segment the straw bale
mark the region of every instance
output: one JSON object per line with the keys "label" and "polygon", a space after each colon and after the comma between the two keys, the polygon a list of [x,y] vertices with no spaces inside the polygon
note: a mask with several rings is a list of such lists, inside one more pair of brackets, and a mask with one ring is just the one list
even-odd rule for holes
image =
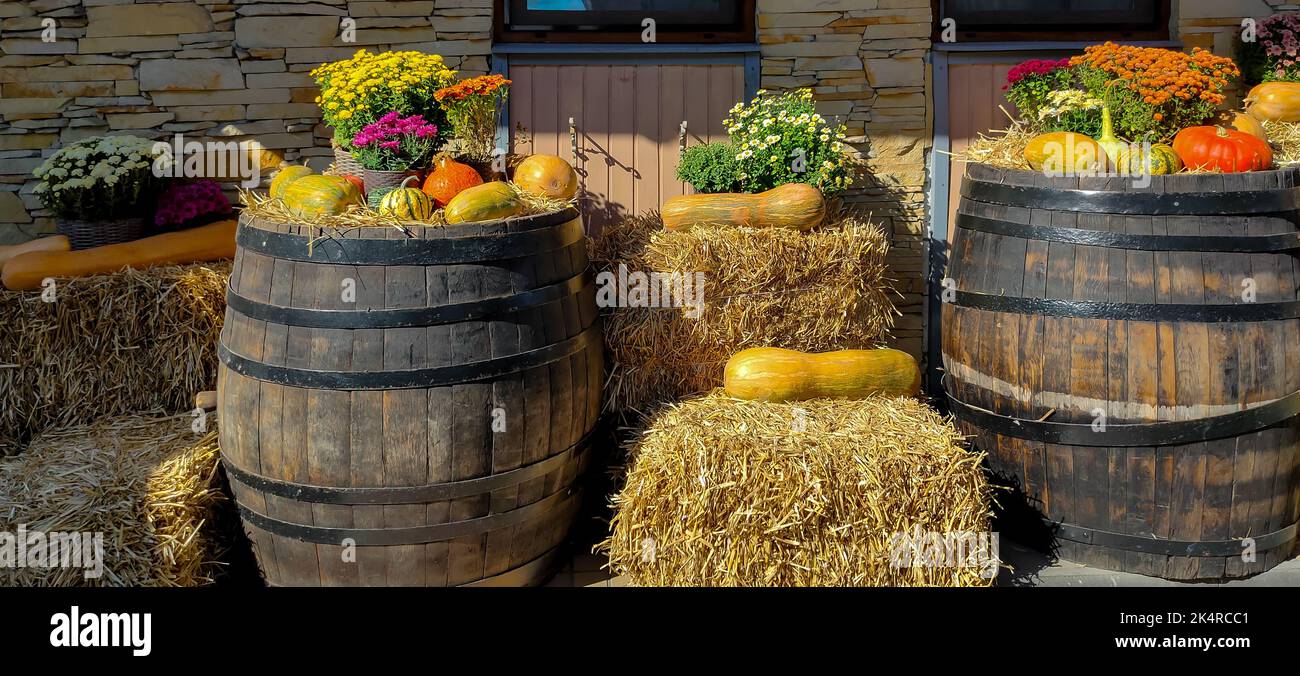
{"label": "straw bale", "polygon": [[219,454],[215,424],[202,434],[193,431],[191,415],[164,416],[157,411],[51,430],[35,437],[25,453],[0,459],[0,532],[16,534],[21,524],[25,531],[103,533],[102,577],[87,579],[83,567],[0,567],[0,586],[198,586],[212,583],[231,540],[219,527],[232,525],[231,505],[222,490],[218,467]]}
{"label": "straw bale", "polygon": [[625,486],[613,499],[614,516],[609,537],[598,547],[609,554],[612,571],[641,586],[988,586],[988,569],[975,566],[897,566],[894,557],[897,533],[988,534],[991,491],[981,468],[982,455],[966,451],[953,425],[915,399],[813,400],[786,404],[735,400],[718,391],[661,409],[633,446]]}
{"label": "straw bale", "polygon": [[664,230],[657,214],[649,213],[612,224],[590,243],[595,269],[616,276],[625,272],[701,273],[705,276],[701,307],[606,307],[603,327],[612,365],[606,396],[612,410],[640,409],[719,386],[725,361],[740,348],[767,346],[812,351],[882,346],[897,315],[885,260],[890,240],[881,228],[853,215],[837,214],[828,226],[806,233],[778,228],[699,227],[681,231]]}
{"label": "straw bale", "polygon": [[149,409],[184,410],[195,392],[215,388],[218,337],[224,317],[225,287],[232,267],[228,261],[184,266],[165,266],[76,279],[58,280],[53,302],[45,302],[40,292],[0,291],[0,392],[5,392],[5,406],[0,409],[0,455],[15,454],[31,436],[50,427]]}

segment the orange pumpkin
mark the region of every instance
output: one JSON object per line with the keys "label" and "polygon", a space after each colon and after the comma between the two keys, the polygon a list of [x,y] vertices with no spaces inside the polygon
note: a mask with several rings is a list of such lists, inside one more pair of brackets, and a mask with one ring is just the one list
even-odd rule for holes
{"label": "orange pumpkin", "polygon": [[532,194],[552,199],[563,200],[571,199],[576,193],[578,188],[578,177],[572,165],[560,157],[551,155],[532,155],[525,159],[515,168],[513,180],[516,185]]}
{"label": "orange pumpkin", "polygon": [[1188,169],[1199,169],[1222,173],[1233,173],[1267,169],[1272,166],[1272,153],[1268,143],[1247,133],[1218,126],[1199,126],[1186,128],[1178,132],[1172,146]]}
{"label": "orange pumpkin", "polygon": [[445,155],[438,157],[435,169],[428,175],[422,187],[423,192],[430,196],[439,208],[445,207],[456,195],[468,188],[481,185],[483,180],[476,170]]}

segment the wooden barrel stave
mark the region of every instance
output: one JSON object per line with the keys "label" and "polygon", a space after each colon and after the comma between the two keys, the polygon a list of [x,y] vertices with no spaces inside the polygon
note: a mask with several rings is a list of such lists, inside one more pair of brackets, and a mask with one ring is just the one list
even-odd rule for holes
{"label": "wooden barrel stave", "polygon": [[[254,380],[223,366],[220,398],[230,419],[268,421],[232,431],[226,462],[271,479],[314,486],[420,486],[471,479],[536,463],[576,445],[597,422],[602,367],[599,341],[572,354],[491,380],[409,389],[375,390],[310,389]],[[373,372],[441,367],[509,357],[582,335],[595,321],[594,294],[589,287],[536,306],[462,322],[410,328],[351,329],[285,326],[231,312],[222,341],[235,353],[278,367]],[[588,261],[581,240],[543,254],[481,264],[413,265],[338,265],[283,260],[242,248],[237,257],[231,292],[258,302],[326,310],[394,309],[474,302],[546,286],[583,274]],[[346,562],[339,544],[305,542],[247,524],[269,583],[280,585],[458,585],[496,577],[534,583],[511,573],[552,551],[567,532],[576,500],[570,496],[558,509],[503,527],[427,543],[355,547],[356,563]],[[409,528],[468,521],[531,505],[570,489],[579,473],[575,459],[521,484],[422,504],[310,504],[233,482],[240,505],[269,518],[322,528]],[[522,232],[521,223],[509,221],[458,231],[461,236]],[[395,229],[374,229],[348,234],[367,239],[407,237]],[[344,278],[356,279],[356,304],[344,304],[339,292]],[[508,411],[505,432],[492,433],[492,408]],[[416,233],[430,240],[446,236],[442,228],[421,228]],[[319,420],[347,421],[337,425],[312,424]],[[294,235],[303,229],[273,225]]]}
{"label": "wooden barrel stave", "polygon": [[[1034,420],[1054,410],[1052,421],[1091,422],[1087,401],[1135,402],[1107,420],[1112,424],[1207,417],[1209,411],[1272,400],[1300,390],[1295,361],[1283,349],[1300,327],[1296,320],[1229,323],[1165,322],[1008,314],[948,304],[944,313],[944,353],[953,397],[1005,416]],[[1103,530],[1181,540],[1227,540],[1270,532],[1294,522],[1298,512],[1294,474],[1297,427],[1293,421],[1236,438],[1170,446],[1102,448],[1045,443],[999,435],[962,422],[979,447],[989,451],[991,469],[1018,482],[1052,519]],[[956,229],[949,272],[959,290],[1005,296],[1128,303],[1231,303],[1241,293],[1238,284],[1248,270],[1259,286],[1258,301],[1296,300],[1294,258],[1288,253],[1215,253],[1129,250],[1009,236],[960,228]],[[1008,206],[963,199],[958,213],[1022,224],[1129,234],[1234,236],[1294,233],[1297,226],[1278,215],[1214,216],[1106,214]],[[1166,556],[1059,540],[1061,556],[1101,567],[1179,578],[1237,577],[1269,568],[1287,556],[1284,547],[1261,551],[1257,563],[1244,563],[1240,557]],[[1150,190],[1205,191],[1294,187],[1294,172],[1283,171],[1264,176],[1160,176]],[[1027,172],[1004,172],[971,164],[967,173],[976,179],[1027,186],[1116,191],[1134,190],[1125,179],[1051,179]],[[1269,478],[1265,507],[1252,493]],[[1143,408],[1162,407],[1155,415],[1143,415]],[[1043,392],[1065,394],[1050,402]],[[1266,469],[1253,460],[1264,456]]]}

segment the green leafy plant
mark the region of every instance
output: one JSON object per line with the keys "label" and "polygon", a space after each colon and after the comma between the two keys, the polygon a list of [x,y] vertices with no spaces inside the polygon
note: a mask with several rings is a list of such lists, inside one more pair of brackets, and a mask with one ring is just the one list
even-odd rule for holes
{"label": "green leafy plant", "polygon": [[1156,48],[1108,43],[1086,47],[1083,55],[1072,57],[1070,61],[1086,91],[1092,96],[1103,99],[1113,113],[1115,133],[1129,140],[1166,141],[1183,128],[1201,125],[1216,115],[1217,108],[1225,99],[1224,89],[1240,72],[1233,60],[1195,47],[1191,53]]}
{"label": "green leafy plant", "polygon": [[1032,121],[1035,127],[1044,132],[1068,131],[1082,134],[1094,139],[1101,134],[1101,109],[1104,103],[1102,99],[1090,95],[1085,91],[1077,89],[1066,89],[1050,92],[1047,97],[1046,104],[1038,109],[1037,118]]}
{"label": "green leafy plant", "polygon": [[844,190],[850,183],[850,159],[843,153],[845,126],[832,124],[816,112],[811,89],[803,89],[791,92],[775,93],[760,90],[750,103],[738,103],[724,121],[734,152],[740,191],[750,193],[761,192],[786,183],[807,183],[829,194]]}
{"label": "green leafy plant", "polygon": [[[1006,83],[1003,87],[1007,100],[1014,105],[1024,119],[1036,128],[1045,118],[1043,110],[1049,108],[1060,108],[1052,105],[1050,98],[1055,92],[1075,89],[1075,74],[1069,67],[1069,59],[1053,60],[1042,60],[1036,59],[1022,62],[1008,71]],[[1049,131],[1072,131],[1083,132],[1076,129],[1045,129]]]}
{"label": "green leafy plant", "polygon": [[61,148],[34,171],[34,176],[41,181],[33,188],[45,207],[61,218],[90,221],[119,219],[144,214],[143,204],[151,203],[161,183],[152,170],[155,156],[155,143],[147,139],[131,136],[109,136],[84,139]]}
{"label": "green leafy plant", "polygon": [[727,142],[713,142],[705,144],[692,146],[686,149],[677,168],[677,178],[690,184],[698,193],[717,193],[736,192],[739,188],[738,170],[735,158],[735,149]]}

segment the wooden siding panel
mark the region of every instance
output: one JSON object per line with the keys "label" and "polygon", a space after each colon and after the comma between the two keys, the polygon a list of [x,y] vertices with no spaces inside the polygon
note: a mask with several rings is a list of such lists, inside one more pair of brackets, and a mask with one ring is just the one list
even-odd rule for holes
{"label": "wooden siding panel", "polygon": [[[510,65],[510,77],[514,81],[509,105],[512,152],[554,154],[569,160],[571,153],[567,118],[574,117],[579,143],[576,167],[583,184],[582,207],[589,232],[596,232],[607,223],[630,214],[659,209],[665,199],[685,192],[689,188],[676,179],[680,122],[688,121],[688,145],[727,139],[722,120],[744,94],[744,76],[742,64],[694,64],[688,65],[592,63],[580,65]],[[517,132],[517,124],[522,124],[531,139],[526,144]]]}

